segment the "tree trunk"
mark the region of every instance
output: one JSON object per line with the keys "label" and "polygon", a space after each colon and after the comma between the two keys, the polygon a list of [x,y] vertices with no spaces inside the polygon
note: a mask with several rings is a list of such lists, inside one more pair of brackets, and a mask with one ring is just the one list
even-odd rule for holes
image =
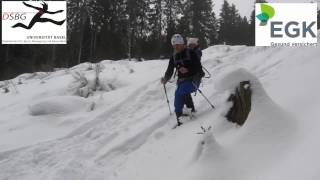
{"label": "tree trunk", "polygon": [[83,39],[84,31],[87,18],[83,15],[85,14],[83,12],[81,18],[81,24],[80,22],[81,26],[80,39],[79,45],[78,60],[78,64],[82,63],[81,62],[82,51]]}
{"label": "tree trunk", "polygon": [[132,47],[132,35],[133,27],[132,29],[129,25],[128,32],[128,57],[129,61],[131,61],[132,51],[131,53]]}
{"label": "tree trunk", "polygon": [[81,32],[79,45],[78,60],[78,64],[82,63],[81,62],[82,48],[83,34],[83,29]]}
{"label": "tree trunk", "polygon": [[5,59],[5,62],[9,62],[9,60],[10,56],[9,58],[10,45],[6,45]]}
{"label": "tree trunk", "polygon": [[54,69],[56,60],[56,45],[54,44],[52,48],[51,62],[50,60],[49,64],[49,68],[51,69],[51,71]]}
{"label": "tree trunk", "polygon": [[246,121],[251,110],[251,101],[252,91],[250,81],[243,81],[237,86],[233,94],[231,94],[228,100],[228,101],[233,102],[233,106],[230,109],[226,116],[226,117],[230,122],[237,123],[237,124],[242,126],[245,122]]}
{"label": "tree trunk", "polygon": [[95,32],[94,35],[93,49],[93,57],[95,61],[96,59],[96,55],[95,57],[96,51],[96,44],[97,36],[97,32]]}
{"label": "tree trunk", "polygon": [[90,48],[90,60],[91,62],[95,62],[95,57],[94,53],[95,55],[96,43],[96,32],[94,31],[91,32]]}

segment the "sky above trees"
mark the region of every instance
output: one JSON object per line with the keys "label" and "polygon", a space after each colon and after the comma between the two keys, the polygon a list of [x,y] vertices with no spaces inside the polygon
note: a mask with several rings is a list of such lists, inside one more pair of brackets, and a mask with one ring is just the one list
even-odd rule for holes
{"label": "sky above trees", "polygon": [[[253,3],[256,1],[254,0],[228,0],[229,3],[231,4],[231,3],[235,4],[241,16],[245,16],[250,17],[250,15],[253,9]],[[320,0],[267,0],[268,2],[273,3],[296,3],[313,2],[318,2],[318,4],[320,3]],[[214,0],[214,8],[213,8],[217,15],[219,14],[223,3],[223,0]],[[319,5],[318,5],[318,9],[320,6],[320,5]]]}

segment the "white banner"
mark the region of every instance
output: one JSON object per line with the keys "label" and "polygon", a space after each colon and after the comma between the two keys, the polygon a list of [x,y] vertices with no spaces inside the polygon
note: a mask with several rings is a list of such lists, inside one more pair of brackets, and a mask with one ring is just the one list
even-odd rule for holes
{"label": "white banner", "polygon": [[257,3],[255,8],[256,14],[255,28],[256,46],[275,46],[273,47],[282,46],[317,46],[317,4],[315,3]]}
{"label": "white banner", "polygon": [[2,44],[66,44],[67,40],[66,33],[67,35],[66,6],[66,1],[2,1]]}

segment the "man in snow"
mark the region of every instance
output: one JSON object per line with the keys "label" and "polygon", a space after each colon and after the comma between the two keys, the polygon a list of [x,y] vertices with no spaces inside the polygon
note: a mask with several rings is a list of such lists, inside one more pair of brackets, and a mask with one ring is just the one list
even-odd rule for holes
{"label": "man in snow", "polygon": [[[179,34],[174,34],[171,40],[171,43],[174,49],[174,53],[169,62],[165,75],[161,80],[161,84],[166,84],[171,78],[173,74],[175,68],[178,75],[177,86],[174,103],[178,126],[182,125],[180,119],[183,114],[183,107],[186,102],[188,107],[195,111],[194,107],[190,93],[197,91],[201,81],[201,79],[204,75],[199,57],[193,50],[186,48],[183,37]],[[188,94],[192,101],[188,101]]]}

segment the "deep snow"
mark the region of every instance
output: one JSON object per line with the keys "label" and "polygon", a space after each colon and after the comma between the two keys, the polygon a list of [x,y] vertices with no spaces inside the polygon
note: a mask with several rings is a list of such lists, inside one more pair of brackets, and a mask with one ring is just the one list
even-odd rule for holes
{"label": "deep snow", "polygon": [[[214,46],[205,50],[202,62],[214,77],[205,80],[200,87],[217,108],[213,111],[199,93],[194,99],[198,111],[196,119],[188,120],[182,127],[175,130],[171,129],[175,122],[174,116],[170,116],[162,86],[159,81],[167,66],[168,61],[163,60],[139,62],[119,61],[103,61],[101,80],[104,85],[112,88],[96,92],[86,99],[74,95],[72,72],[82,71],[88,79],[94,79],[94,71],[88,69],[89,64],[85,63],[67,70],[61,70],[51,73],[24,74],[12,80],[16,84],[20,78],[23,84],[17,86],[18,94],[10,87],[10,93],[0,93],[0,179],[49,180],[75,179],[98,180],[102,179],[111,180],[179,179],[184,180],[258,180],[299,180],[303,179],[316,180],[320,178],[320,158],[317,154],[320,150],[319,129],[320,86],[317,82],[320,75],[319,47],[313,48],[277,48],[234,46]],[[252,110],[245,125],[241,127],[227,122],[224,116],[231,105],[225,101],[239,80],[251,80],[253,92]],[[172,110],[175,83],[167,85]],[[196,133],[201,132],[201,126],[213,128],[203,135]]]}

